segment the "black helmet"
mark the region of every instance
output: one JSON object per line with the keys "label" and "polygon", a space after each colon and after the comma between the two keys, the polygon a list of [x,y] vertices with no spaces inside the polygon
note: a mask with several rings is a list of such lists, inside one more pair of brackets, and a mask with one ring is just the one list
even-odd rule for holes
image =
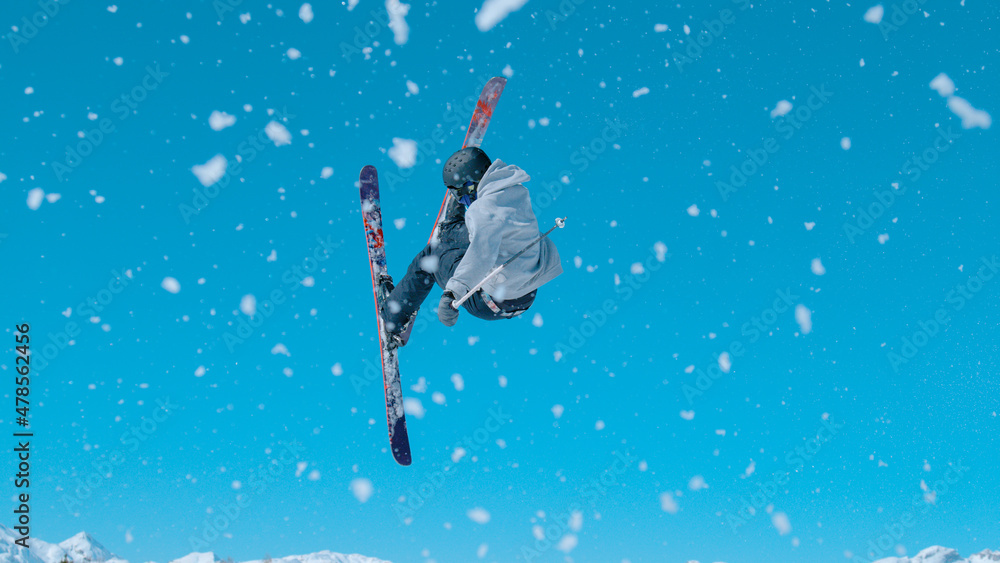
{"label": "black helmet", "polygon": [[445,163],[443,169],[443,181],[448,188],[455,190],[458,196],[474,195],[479,182],[486,171],[492,163],[484,151],[477,147],[466,147],[452,154]]}

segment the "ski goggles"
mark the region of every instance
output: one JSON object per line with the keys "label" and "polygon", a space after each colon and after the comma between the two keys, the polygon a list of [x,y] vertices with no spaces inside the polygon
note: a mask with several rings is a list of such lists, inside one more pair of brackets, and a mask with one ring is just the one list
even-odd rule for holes
{"label": "ski goggles", "polygon": [[[474,191],[471,193],[465,193],[459,197],[459,202],[468,207],[475,199],[475,195]],[[471,181],[467,181],[464,185],[460,187],[461,193],[465,191],[468,188],[476,185],[476,183]]]}

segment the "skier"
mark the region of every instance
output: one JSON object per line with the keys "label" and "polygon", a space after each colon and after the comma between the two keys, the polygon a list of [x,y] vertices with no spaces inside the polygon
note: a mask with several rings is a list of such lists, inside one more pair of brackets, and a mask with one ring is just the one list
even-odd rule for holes
{"label": "skier", "polygon": [[[386,305],[380,308],[390,340],[398,346],[403,344],[401,335],[436,282],[444,290],[437,311],[439,320],[449,328],[457,322],[459,311],[452,307],[452,302],[464,296],[493,269],[538,239],[540,233],[527,190],[522,184],[531,178],[517,166],[507,165],[499,159],[492,161],[479,147],[469,147],[457,151],[447,159],[443,168],[443,179],[452,196],[438,231],[438,237],[416,255],[398,286],[392,288],[391,278],[381,280],[391,288]],[[462,304],[475,317],[486,320],[497,320],[515,317],[527,310],[535,300],[537,289],[562,273],[558,251],[550,238],[544,237],[516,259]]]}

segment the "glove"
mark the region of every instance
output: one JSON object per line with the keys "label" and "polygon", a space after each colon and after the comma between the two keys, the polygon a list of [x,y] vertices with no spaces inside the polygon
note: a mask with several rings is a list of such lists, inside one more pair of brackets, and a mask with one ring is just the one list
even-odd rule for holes
{"label": "glove", "polygon": [[457,321],[459,313],[457,309],[453,308],[451,304],[456,298],[453,292],[449,291],[445,291],[441,297],[438,308],[438,316],[440,321],[446,326],[450,327],[455,325]]}

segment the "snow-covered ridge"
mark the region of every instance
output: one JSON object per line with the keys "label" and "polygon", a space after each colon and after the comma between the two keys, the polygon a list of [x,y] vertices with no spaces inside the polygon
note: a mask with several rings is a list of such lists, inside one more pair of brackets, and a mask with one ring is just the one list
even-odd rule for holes
{"label": "snow-covered ridge", "polygon": [[[0,525],[0,563],[59,563],[65,559],[75,563],[130,563],[118,557],[85,532],[81,532],[62,542],[54,544],[33,538],[29,540],[30,550],[25,549],[14,542],[20,536],[4,525]],[[296,555],[271,559],[272,563],[392,563],[387,561],[355,554],[346,555],[325,550],[320,552],[303,555]],[[170,563],[216,563],[218,560],[212,552],[202,553],[195,552],[171,561]],[[260,559],[245,563],[263,563]],[[985,563],[979,561],[973,563]]]}
{"label": "snow-covered ridge", "polygon": [[995,563],[1000,562],[1000,551],[994,551],[986,549],[964,560],[956,550],[939,546],[931,546],[921,551],[915,556],[911,558],[905,557],[890,557],[877,560],[875,563]]}

